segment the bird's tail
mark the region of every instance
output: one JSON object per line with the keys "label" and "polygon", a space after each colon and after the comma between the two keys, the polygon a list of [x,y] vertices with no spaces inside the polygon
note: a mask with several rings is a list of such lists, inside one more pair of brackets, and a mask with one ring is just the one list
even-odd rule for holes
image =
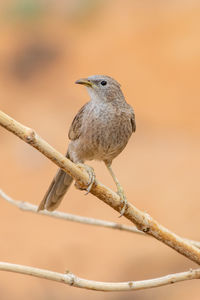
{"label": "bird's tail", "polygon": [[[38,211],[46,209],[50,211],[52,211],[56,209],[58,207],[64,196],[71,184],[73,180],[73,178],[62,170],[63,169],[59,169],[53,180],[50,185],[45,195],[38,208]],[[67,158],[69,158],[68,152],[66,155]]]}

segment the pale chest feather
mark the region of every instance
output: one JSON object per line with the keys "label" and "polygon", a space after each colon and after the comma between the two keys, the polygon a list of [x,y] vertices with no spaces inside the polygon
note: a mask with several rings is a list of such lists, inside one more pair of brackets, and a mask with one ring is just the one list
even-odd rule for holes
{"label": "pale chest feather", "polygon": [[105,105],[99,105],[98,107],[92,106],[86,111],[82,123],[80,143],[82,139],[81,136],[84,137],[84,144],[81,146],[86,149],[89,144],[90,149],[91,153],[91,146],[94,154],[95,152],[95,159],[105,159],[116,156],[123,150],[127,143],[132,133],[131,116],[131,112],[126,107],[118,109],[117,107],[112,107],[107,104]]}

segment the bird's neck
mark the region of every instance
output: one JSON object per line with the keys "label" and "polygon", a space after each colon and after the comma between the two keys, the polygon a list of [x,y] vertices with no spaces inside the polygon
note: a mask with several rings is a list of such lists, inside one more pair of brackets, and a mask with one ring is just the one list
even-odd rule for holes
{"label": "bird's neck", "polygon": [[103,95],[99,96],[98,94],[91,90],[90,92],[89,90],[90,100],[92,102],[98,104],[104,104],[113,103],[114,105],[115,101],[117,103],[124,103],[125,101],[125,99],[123,95],[124,94],[110,95],[110,98],[108,94],[107,96],[109,97],[104,97]]}

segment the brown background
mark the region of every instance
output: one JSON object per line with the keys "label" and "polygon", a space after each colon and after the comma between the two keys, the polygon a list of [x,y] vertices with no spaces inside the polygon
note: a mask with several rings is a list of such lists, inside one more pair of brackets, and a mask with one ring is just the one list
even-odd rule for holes
{"label": "brown background", "polygon": [[[87,93],[83,87],[74,85],[76,79],[94,74],[106,74],[114,77],[120,82],[127,100],[135,109],[137,125],[137,131],[125,150],[114,162],[113,167],[125,190],[129,201],[150,214],[164,225],[178,234],[193,239],[200,240],[199,227],[200,202],[199,179],[200,161],[199,157],[200,143],[199,139],[200,113],[199,95],[200,55],[200,1],[139,1],[124,0],[108,1],[43,1],[19,0],[15,1],[0,1],[0,99],[1,109],[19,121],[33,128],[57,149],[64,153],[68,144],[67,132],[74,115],[88,99]],[[154,239],[127,233],[92,227],[22,212],[0,199],[1,206],[0,219],[0,260],[63,272],[68,269],[81,277],[101,281],[121,281],[146,279],[195,268],[196,265]],[[7,299],[150,299],[199,299],[199,281],[189,281],[151,290],[121,293],[107,293],[87,291],[48,281],[10,273],[2,272],[0,276],[0,299]],[[0,187],[11,196],[17,199],[39,204],[57,168],[39,153],[8,132],[0,128]],[[118,219],[118,214],[99,200],[90,195],[86,197],[72,186],[59,210],[77,214],[130,224],[124,218]],[[103,164],[98,162],[91,162],[99,180],[111,187],[115,188],[111,179]]]}

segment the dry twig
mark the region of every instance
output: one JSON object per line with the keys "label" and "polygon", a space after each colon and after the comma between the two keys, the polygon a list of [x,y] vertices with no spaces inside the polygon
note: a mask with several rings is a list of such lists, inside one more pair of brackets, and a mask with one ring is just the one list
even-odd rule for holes
{"label": "dry twig", "polygon": [[127,231],[140,234],[145,236],[147,235],[143,232],[139,230],[134,226],[123,225],[123,224],[107,221],[94,218],[85,217],[63,212],[57,211],[51,211],[43,210],[38,212],[38,206],[31,204],[27,202],[19,201],[13,199],[0,189],[0,196],[8,202],[13,205],[24,211],[27,211],[52,217],[60,219],[68,220],[69,221],[76,222],[84,224],[97,226],[106,228],[110,228],[115,229]]}
{"label": "dry twig", "polygon": [[146,280],[139,281],[117,282],[103,282],[88,280],[78,277],[69,271],[65,274],[54,272],[47,270],[9,263],[4,262],[0,262],[0,270],[24,274],[59,282],[76,287],[92,290],[101,291],[127,291],[145,289],[167,285],[178,282],[187,280],[196,279],[200,279],[200,269],[191,270],[184,272],[174,274],[170,274],[162,277]]}
{"label": "dry twig", "polygon": [[[126,225],[118,223],[108,221],[94,218],[80,216],[68,213],[57,211],[52,211],[52,212],[45,210],[39,212],[39,214],[45,215],[51,217],[57,218],[79,223],[101,227],[115,229],[139,234],[147,237],[149,235],[147,235],[142,231],[138,230],[135,226]],[[18,201],[14,199],[9,196],[4,192],[0,189],[0,196],[8,202],[13,205],[24,211],[32,212],[38,214],[38,206],[22,201]],[[199,248],[200,248],[200,242],[188,239],[184,239],[187,241],[191,243],[195,246]]]}

